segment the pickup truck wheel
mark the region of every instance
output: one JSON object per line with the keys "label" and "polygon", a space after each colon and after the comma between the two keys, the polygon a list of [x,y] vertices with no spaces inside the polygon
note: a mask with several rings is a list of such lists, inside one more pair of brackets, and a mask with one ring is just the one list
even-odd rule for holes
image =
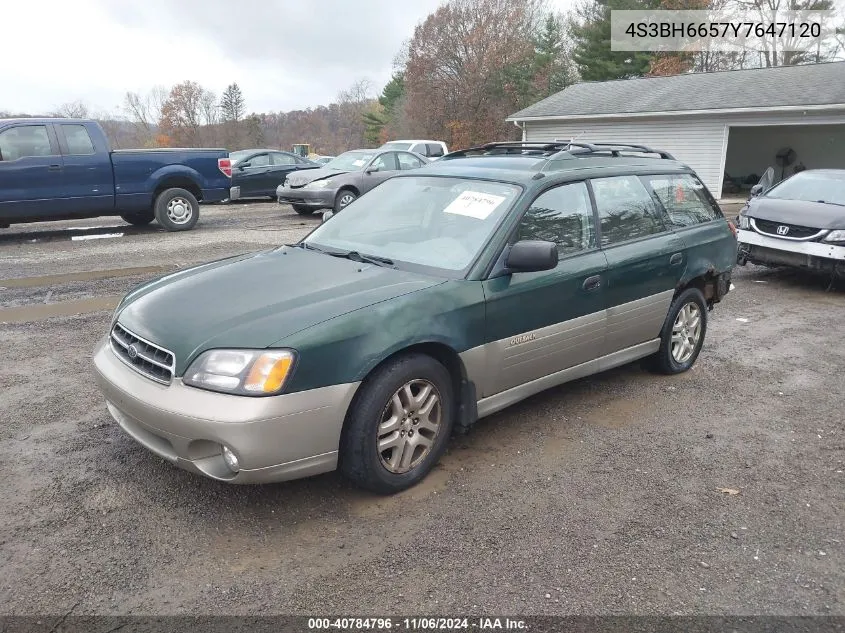
{"label": "pickup truck wheel", "polygon": [[314,210],[313,208],[306,205],[293,204],[292,206],[294,211],[300,215],[312,215]]}
{"label": "pickup truck wheel", "polygon": [[659,350],[647,360],[650,369],[663,374],[678,374],[689,370],[696,361],[704,342],[707,326],[707,309],[704,296],[699,289],[693,287],[685,290],[678,295],[672,303],[661,333]]}
{"label": "pickup truck wheel", "polygon": [[181,231],[193,229],[199,218],[199,204],[195,197],[189,191],[179,188],[172,188],[164,191],[157,197],[154,206],[155,218],[162,227],[169,231]]}
{"label": "pickup truck wheel", "polygon": [[367,378],[349,410],[341,439],[339,464],[341,472],[359,486],[381,494],[395,493],[413,486],[428,474],[445,450],[454,423],[455,407],[451,375],[443,365],[427,355],[415,354],[397,358],[384,365]]}
{"label": "pickup truck wheel", "polygon": [[143,226],[149,224],[155,219],[155,215],[151,210],[127,214],[122,214],[120,217],[128,223],[137,226]]}

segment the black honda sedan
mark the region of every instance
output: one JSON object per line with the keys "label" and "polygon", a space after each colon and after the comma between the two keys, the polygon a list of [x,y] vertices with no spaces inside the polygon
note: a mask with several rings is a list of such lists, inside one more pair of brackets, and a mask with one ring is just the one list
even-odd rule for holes
{"label": "black honda sedan", "polygon": [[743,266],[746,262],[772,266],[789,266],[845,278],[845,169],[817,169],[800,172],[766,190],[755,187],[752,191],[753,196],[742,210],[739,217],[738,248],[738,263]]}
{"label": "black honda sedan", "polygon": [[255,149],[230,152],[229,156],[232,162],[232,184],[230,192],[230,200],[236,200],[242,198],[252,198],[267,197],[275,200],[277,188],[291,172],[306,169],[317,169],[323,166],[293,153],[278,150]]}

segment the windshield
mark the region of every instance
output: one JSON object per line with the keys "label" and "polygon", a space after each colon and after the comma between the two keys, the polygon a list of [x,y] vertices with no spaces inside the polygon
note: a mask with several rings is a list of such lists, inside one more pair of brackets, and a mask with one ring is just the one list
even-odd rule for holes
{"label": "windshield", "polygon": [[815,201],[841,205],[845,205],[845,178],[836,178],[822,172],[805,171],[798,173],[778,184],[765,194],[765,197],[770,198],[803,201]]}
{"label": "windshield", "polygon": [[390,259],[399,266],[404,263],[453,272],[465,271],[472,263],[521,191],[518,186],[501,183],[456,178],[409,176],[390,179],[355,201],[308,236],[303,242],[325,250],[348,251]]}
{"label": "windshield", "polygon": [[252,151],[246,150],[242,150],[240,151],[230,152],[229,155],[230,160],[234,163],[241,161],[252,153]]}
{"label": "windshield", "polygon": [[360,170],[376,155],[372,152],[354,151],[349,151],[340,155],[326,163],[326,168],[348,171]]}
{"label": "windshield", "polygon": [[404,142],[388,142],[382,146],[382,149],[405,150],[409,150],[412,144]]}

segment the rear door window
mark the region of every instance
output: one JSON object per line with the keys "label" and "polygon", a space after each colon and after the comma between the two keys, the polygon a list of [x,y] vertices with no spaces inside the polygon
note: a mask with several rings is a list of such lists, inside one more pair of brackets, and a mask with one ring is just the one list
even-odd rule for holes
{"label": "rear door window", "polygon": [[637,176],[620,176],[590,180],[594,195],[600,223],[601,244],[605,246],[641,238],[667,231],[666,227],[658,212],[654,199]]}
{"label": "rear door window", "polygon": [[672,174],[664,175],[643,176],[642,179],[655,195],[667,213],[670,223],[674,226],[685,227],[708,222],[721,218],[721,212],[713,206],[706,196],[704,185],[695,177],[689,174]]}
{"label": "rear door window", "polygon": [[95,149],[90,135],[84,125],[76,124],[63,124],[61,125],[65,138],[69,155],[91,155],[95,153]]}
{"label": "rear door window", "polygon": [[52,156],[56,154],[51,145],[47,128],[43,125],[23,125],[10,128],[0,132],[0,160],[9,161],[30,157]]}

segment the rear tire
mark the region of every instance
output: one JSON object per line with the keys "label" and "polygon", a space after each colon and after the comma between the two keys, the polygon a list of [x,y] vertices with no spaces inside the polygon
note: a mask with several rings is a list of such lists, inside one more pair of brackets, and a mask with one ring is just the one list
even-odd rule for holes
{"label": "rear tire", "polygon": [[342,473],[360,487],[382,494],[396,493],[415,485],[428,474],[444,452],[452,429],[456,410],[451,376],[443,365],[427,355],[412,354],[389,361],[366,379],[350,408],[341,438],[339,467]]}
{"label": "rear tire", "polygon": [[295,212],[301,215],[309,215],[313,214],[314,209],[306,205],[293,204],[292,206]]}
{"label": "rear tire", "polygon": [[704,296],[698,288],[691,287],[680,293],[672,302],[660,335],[660,348],[656,353],[647,359],[648,368],[659,373],[670,375],[682,373],[690,369],[696,361],[704,342],[707,328],[707,308]]}
{"label": "rear tire", "polygon": [[169,231],[183,231],[192,229],[196,224],[199,218],[199,203],[193,194],[183,188],[170,188],[159,194],[154,203],[155,218],[162,227]]}
{"label": "rear tire", "polygon": [[143,226],[152,222],[155,218],[154,211],[142,211],[128,214],[122,214],[120,217],[126,222],[135,226]]}

